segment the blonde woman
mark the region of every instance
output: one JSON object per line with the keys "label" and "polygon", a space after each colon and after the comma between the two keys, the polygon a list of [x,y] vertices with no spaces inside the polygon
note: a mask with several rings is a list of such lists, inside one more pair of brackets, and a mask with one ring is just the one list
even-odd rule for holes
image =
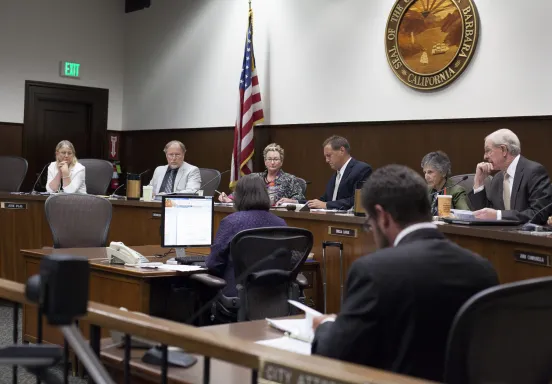
{"label": "blonde woman", "polygon": [[[282,169],[284,158],[284,151],[282,147],[275,143],[273,143],[264,148],[263,154],[266,169],[264,172],[254,173],[252,175],[260,177],[264,180],[272,205],[276,205],[276,203],[289,202],[297,202],[297,200],[304,200],[301,184],[296,176],[285,172]],[[233,202],[233,196],[222,193],[219,197],[219,201],[224,202]]]}
{"label": "blonde woman", "polygon": [[76,154],[73,144],[66,140],[62,140],[56,147],[56,161],[52,162],[48,168],[48,176],[46,188],[48,192],[52,193],[62,191],[68,193],[82,193],[86,194],[85,175],[85,167],[77,161]]}

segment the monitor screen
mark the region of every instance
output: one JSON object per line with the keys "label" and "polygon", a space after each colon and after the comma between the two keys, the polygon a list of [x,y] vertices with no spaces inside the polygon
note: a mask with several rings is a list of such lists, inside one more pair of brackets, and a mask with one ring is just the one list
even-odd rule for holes
{"label": "monitor screen", "polygon": [[213,238],[213,198],[210,196],[184,196],[173,195],[169,196],[163,196],[162,203],[162,220],[161,243],[162,247],[188,247],[211,246]]}

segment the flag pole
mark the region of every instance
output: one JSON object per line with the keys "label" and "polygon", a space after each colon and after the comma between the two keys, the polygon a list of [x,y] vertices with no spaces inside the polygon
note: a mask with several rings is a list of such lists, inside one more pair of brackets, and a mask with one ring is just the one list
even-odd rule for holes
{"label": "flag pole", "polygon": [[250,0],[248,1],[249,5],[249,11],[251,11],[252,7],[251,6],[251,2],[253,1]]}

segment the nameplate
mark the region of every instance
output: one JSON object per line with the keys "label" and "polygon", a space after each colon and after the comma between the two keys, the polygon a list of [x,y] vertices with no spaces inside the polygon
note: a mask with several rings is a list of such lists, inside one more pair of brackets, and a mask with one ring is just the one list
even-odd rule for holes
{"label": "nameplate", "polygon": [[152,218],[161,218],[162,216],[162,214],[160,213],[153,212],[152,214]]}
{"label": "nameplate", "polygon": [[357,235],[357,230],[355,229],[345,228],[341,228],[332,226],[328,226],[328,234],[336,236],[350,237],[355,238],[359,235]]}
{"label": "nameplate", "polygon": [[551,267],[550,260],[550,256],[546,255],[526,252],[516,250],[514,253],[514,257],[516,261],[526,263],[538,265],[547,267]]}
{"label": "nameplate", "polygon": [[4,209],[27,209],[27,203],[23,203],[5,202],[1,202],[0,205],[1,208]]}
{"label": "nameplate", "polygon": [[317,374],[311,373],[270,362],[264,362],[261,369],[261,378],[259,379],[259,383],[264,384],[347,384],[347,382],[330,379]]}

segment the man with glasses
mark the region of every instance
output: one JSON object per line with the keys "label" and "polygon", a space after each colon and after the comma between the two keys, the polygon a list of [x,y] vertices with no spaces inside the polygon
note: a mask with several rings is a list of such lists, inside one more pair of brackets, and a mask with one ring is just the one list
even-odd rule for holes
{"label": "man with glasses", "polygon": [[311,351],[316,354],[439,382],[443,380],[445,353],[448,333],[456,313],[471,296],[498,283],[498,276],[489,261],[447,240],[431,221],[430,203],[427,197],[427,185],[422,177],[406,166],[389,165],[376,170],[362,188],[362,203],[367,214],[365,228],[370,231],[379,250],[356,260],[350,268],[347,280],[347,289],[339,315],[325,315],[313,319],[315,335]]}
{"label": "man with glasses", "polygon": [[[531,221],[536,224],[545,224],[552,209],[546,209],[547,205],[552,204],[552,187],[550,179],[545,168],[540,164],[522,157],[519,138],[509,129],[501,129],[492,133],[485,138],[484,149],[484,162],[477,164],[473,190],[468,195],[474,209],[474,216],[479,219],[496,220],[506,219],[524,222]],[[484,180],[492,173],[496,173],[489,187],[489,191],[485,191]]]}
{"label": "man with glasses", "polygon": [[183,143],[179,141],[173,140],[165,146],[164,151],[167,159],[168,165],[164,166],[160,166],[155,169],[154,174],[149,185],[153,187],[153,195],[172,193],[196,193],[201,187],[201,177],[199,168],[185,162],[184,160],[186,149]]}

